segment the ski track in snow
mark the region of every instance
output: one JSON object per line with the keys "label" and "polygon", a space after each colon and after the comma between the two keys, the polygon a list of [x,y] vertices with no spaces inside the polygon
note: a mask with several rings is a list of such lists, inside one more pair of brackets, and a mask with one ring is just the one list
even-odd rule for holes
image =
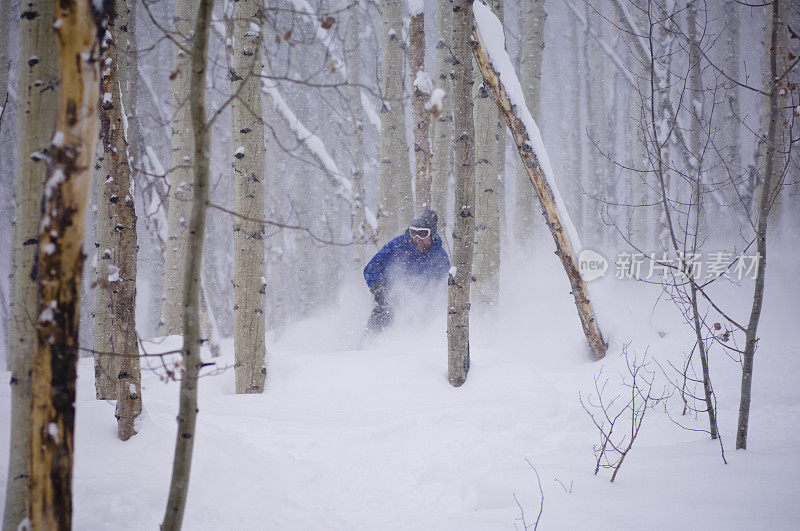
{"label": "ski track in snow", "polygon": [[[519,276],[504,284],[506,311],[493,335],[478,319],[473,323],[472,364],[466,385],[455,390],[446,381],[446,343],[443,320],[429,319],[399,326],[365,350],[353,350],[370,307],[367,291],[355,282],[345,289],[339,306],[289,328],[278,342],[271,341],[265,395],[234,396],[233,370],[200,380],[199,418],[184,529],[401,529],[504,530],[520,524],[515,494],[531,524],[539,510],[537,478],[524,459],[537,466],[545,496],[541,529],[797,529],[796,498],[800,481],[800,393],[795,380],[800,368],[800,349],[790,335],[792,312],[785,310],[798,295],[777,280],[768,291],[760,335],[765,343],[757,355],[749,451],[733,451],[738,404],[739,366],[717,352],[711,357],[729,466],[721,464],[718,445],[702,433],[679,430],[660,410],[649,411],[642,433],[613,485],[606,470],[593,475],[596,434],[578,402],[578,391],[590,392],[598,370],[611,377],[625,366],[618,355],[622,342],[632,341],[629,350],[675,361],[691,347],[690,334],[669,302],[653,307],[657,289],[607,278],[598,284],[598,295],[612,310],[609,357],[601,363],[589,363],[567,283],[554,256],[549,255],[524,268],[502,262]],[[125,444],[117,439],[113,403],[94,399],[92,359],[80,360],[74,488],[74,528],[83,529],[155,529],[162,519],[169,484],[178,402],[178,383],[162,383],[151,370],[144,373],[143,392],[145,412],[138,422],[138,434]],[[8,433],[10,411],[0,407],[0,431]],[[232,363],[232,342],[225,340],[221,365]],[[8,439],[0,441],[0,467],[7,466]],[[162,342],[161,352],[181,347],[179,336]],[[9,404],[9,386],[1,386],[0,404]],[[706,426],[702,419],[681,419],[697,429]]]}

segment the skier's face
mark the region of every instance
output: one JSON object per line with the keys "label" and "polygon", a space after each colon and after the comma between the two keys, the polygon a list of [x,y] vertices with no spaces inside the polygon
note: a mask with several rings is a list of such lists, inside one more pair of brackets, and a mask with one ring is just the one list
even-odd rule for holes
{"label": "skier's face", "polygon": [[429,234],[427,237],[423,238],[416,236],[412,236],[412,242],[417,249],[421,252],[425,252],[431,247],[432,243],[432,236]]}

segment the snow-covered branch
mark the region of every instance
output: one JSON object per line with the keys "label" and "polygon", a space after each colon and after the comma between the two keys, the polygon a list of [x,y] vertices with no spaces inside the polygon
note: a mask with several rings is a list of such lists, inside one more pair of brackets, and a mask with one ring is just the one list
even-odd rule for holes
{"label": "snow-covered branch", "polygon": [[[315,14],[314,10],[307,0],[292,0],[295,7],[302,14],[306,14],[309,21],[312,25],[316,38],[325,49],[327,54],[331,59],[331,65],[334,71],[338,73],[346,82],[348,79],[346,63],[342,58],[340,53],[333,44],[333,33],[325,29],[320,22],[319,17]],[[361,93],[361,103],[370,122],[377,131],[381,131],[381,124],[379,115],[373,104],[362,90]]]}
{"label": "snow-covered branch", "polygon": [[[352,182],[346,178],[332,157],[328,152],[323,141],[309,130],[298,118],[285,100],[274,82],[266,74],[262,78],[262,90],[270,99],[275,110],[292,132],[303,147],[322,167],[338,194],[352,206],[354,202],[352,191]],[[377,229],[377,219],[373,213],[365,209],[367,222],[373,230]]]}

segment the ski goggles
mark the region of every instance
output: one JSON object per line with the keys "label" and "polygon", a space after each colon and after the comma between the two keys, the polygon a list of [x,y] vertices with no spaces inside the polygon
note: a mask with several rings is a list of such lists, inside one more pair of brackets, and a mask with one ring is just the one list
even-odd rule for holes
{"label": "ski goggles", "polygon": [[409,233],[412,238],[424,239],[429,237],[431,234],[431,229],[427,228],[413,227],[409,227]]}

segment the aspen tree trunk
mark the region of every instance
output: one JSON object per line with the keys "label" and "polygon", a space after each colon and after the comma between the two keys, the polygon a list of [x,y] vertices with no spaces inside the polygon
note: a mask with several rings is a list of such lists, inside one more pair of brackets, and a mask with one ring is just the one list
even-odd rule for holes
{"label": "aspen tree trunk", "polygon": [[411,194],[411,180],[407,140],[405,135],[403,76],[402,0],[381,0],[380,4],[383,30],[383,57],[382,90],[383,106],[381,110],[382,131],[381,138],[378,203],[378,237],[381,242],[385,242],[397,235],[411,221],[413,204]]}
{"label": "aspen tree trunk", "polygon": [[84,256],[82,251],[85,217],[98,129],[99,62],[100,50],[97,39],[102,13],[97,13],[89,0],[62,0],[58,4],[53,25],[59,46],[59,63],[61,78],[56,130],[51,143],[51,162],[44,190],[37,256],[37,305],[36,346],[32,375],[32,407],[30,453],[29,509],[32,529],[70,529],[72,513],[71,482],[72,478],[76,372],[78,352],[79,299]]}
{"label": "aspen tree trunk", "polygon": [[[10,19],[20,17],[19,5],[9,0],[0,0],[0,12],[6,16],[0,16],[0,135],[3,130],[3,119],[8,116],[9,102],[9,79],[11,75],[10,36],[9,25]],[[6,254],[5,262],[9,265],[7,290],[0,281],[0,337],[4,340],[1,348],[5,348],[6,370],[12,370],[11,336],[11,305],[13,304],[14,250],[15,245],[12,240]],[[18,175],[13,167],[16,162],[14,149],[9,145],[8,150],[10,157],[0,160],[0,174],[6,176],[10,185],[12,175]],[[0,210],[11,213],[15,212],[12,204],[15,200],[13,194],[7,193],[0,201]],[[7,485],[13,480],[10,476]],[[18,141],[12,135],[13,142]],[[15,55],[20,53],[16,48]],[[10,226],[14,226],[14,220]]]}
{"label": "aspen tree trunk", "polygon": [[439,233],[446,236],[449,232],[448,214],[449,192],[449,186],[453,173],[453,128],[452,97],[452,85],[451,74],[453,63],[451,52],[451,45],[453,34],[453,0],[439,0],[437,5],[438,23],[438,38],[436,51],[437,63],[437,87],[445,91],[446,95],[441,113],[433,122],[433,155],[431,176],[432,202],[432,209],[437,212],[440,226]]}
{"label": "aspen tree trunk", "polygon": [[447,333],[448,341],[448,382],[455,387],[461,386],[466,380],[470,364],[469,331],[470,294],[474,241],[475,158],[472,92],[471,85],[474,81],[471,52],[471,38],[473,25],[472,0],[454,0],[454,25],[452,49],[455,62],[453,72],[453,94],[455,142],[455,203],[456,207],[453,237],[453,265],[449,276]]}
{"label": "aspen tree trunk", "polygon": [[[695,207],[698,218],[698,228],[705,228],[704,218],[707,207],[706,203],[709,199],[704,193],[702,185],[702,177],[705,171],[703,166],[704,160],[702,131],[707,121],[705,107],[705,94],[703,85],[701,64],[702,58],[700,35],[698,35],[698,12],[697,3],[688,3],[686,10],[686,20],[688,28],[689,57],[688,85],[690,90],[691,102],[689,109],[689,120],[692,125],[689,132],[689,145],[691,166],[690,171],[696,178],[695,182],[696,188],[694,195],[698,195]],[[724,205],[714,205],[711,207],[715,210]],[[701,239],[701,234],[694,234],[695,239]]]}
{"label": "aspen tree trunk", "polygon": [[11,65],[11,60],[9,44],[10,33],[9,30],[9,20],[12,14],[11,0],[3,0],[0,3],[0,8],[6,16],[0,17],[0,127],[2,124],[2,120],[8,105],[8,87]]}
{"label": "aspen tree trunk", "polygon": [[53,25],[54,2],[34,0],[25,4],[24,15],[20,20],[20,50],[18,92],[18,153],[30,156],[18,156],[14,243],[11,268],[11,299],[9,337],[7,356],[8,368],[11,374],[11,420],[8,475],[2,531],[16,530],[18,525],[28,516],[27,507],[31,418],[31,373],[35,347],[37,300],[37,287],[34,272],[42,198],[47,169],[47,149],[53,136],[58,103],[58,58]]}
{"label": "aspen tree trunk", "polygon": [[571,74],[574,76],[570,93],[568,126],[567,130],[571,132],[570,137],[571,146],[569,150],[571,167],[572,185],[567,192],[574,197],[577,212],[576,219],[576,227],[580,235],[584,234],[583,220],[584,218],[582,194],[582,187],[585,183],[584,160],[583,146],[584,142],[583,134],[585,130],[582,119],[584,115],[581,111],[581,87],[580,78],[583,70],[580,64],[580,57],[579,34],[574,16],[569,22],[570,41],[574,44],[571,47],[570,58]]}
{"label": "aspen tree trunk", "polygon": [[559,257],[569,280],[584,333],[596,360],[605,357],[607,345],[599,329],[586,285],[579,273],[577,261],[570,238],[565,227],[551,186],[538,159],[525,124],[520,117],[520,111],[512,104],[507,91],[490,59],[477,31],[473,35],[475,43],[474,49],[478,64],[494,95],[496,103],[501,110],[517,145],[521,157],[543,205],[548,226],[554,239]]}
{"label": "aspen tree trunk", "polygon": [[[770,71],[769,66],[772,59],[772,52],[774,47],[776,54],[776,71],[778,76],[782,75],[788,66],[787,56],[788,50],[788,38],[787,23],[789,19],[789,0],[775,0],[776,6],[774,10],[767,7],[764,46],[764,57],[763,82],[764,92],[770,93],[774,84],[775,76],[770,77]],[[774,147],[780,145],[781,149],[770,150],[768,141],[762,135],[757,148],[757,175],[765,176],[767,164],[771,164],[776,168],[782,168],[784,161],[784,154],[783,149],[786,132],[786,120],[779,116],[776,126]],[[782,178],[772,180],[771,200],[772,204],[769,210],[770,215],[779,219],[777,212],[783,208],[783,204],[781,190],[783,182]],[[772,118],[770,96],[761,96],[761,132],[768,131],[771,125]],[[756,202],[763,196],[761,189],[765,182],[763,178],[754,186],[753,205],[751,211],[760,213],[760,206],[756,206]],[[777,31],[773,31],[774,24],[778,25]],[[768,159],[770,152],[774,160]]]}
{"label": "aspen tree trunk", "polygon": [[187,97],[190,91],[191,47],[192,20],[196,10],[196,4],[189,0],[176,0],[173,26],[174,50],[173,54],[172,87],[174,112],[171,125],[172,137],[172,153],[171,166],[167,174],[169,190],[168,217],[168,232],[165,257],[163,298],[161,322],[161,334],[166,335],[180,333],[182,324],[182,311],[181,302],[184,283],[188,280],[183,267],[188,235],[188,221],[192,207],[193,187],[192,157],[194,152],[191,120],[189,108],[191,104]]}
{"label": "aspen tree trunk", "polygon": [[364,112],[361,100],[360,30],[360,0],[353,0],[349,7],[346,60],[350,93],[349,109],[353,135],[352,147],[353,159],[353,166],[351,175],[353,202],[352,215],[353,241],[357,243],[354,249],[353,261],[354,269],[362,268],[367,259],[366,252],[366,246],[368,230],[365,213],[364,159]]}
{"label": "aspen tree trunk", "polygon": [[[474,112],[475,140],[475,253],[472,273],[475,284],[474,301],[486,318],[493,322],[497,321],[499,306],[500,231],[500,187],[505,164],[505,124],[479,69],[475,69]],[[503,0],[493,0],[487,4],[502,23],[503,11]]]}
{"label": "aspen tree trunk", "polygon": [[[116,207],[110,201],[112,194],[113,178],[116,168],[112,166],[110,150],[105,133],[110,127],[108,111],[102,108],[100,112],[101,128],[101,137],[97,145],[94,169],[94,181],[96,197],[95,246],[97,254],[96,267],[94,268],[95,280],[100,282],[94,291],[95,302],[93,344],[96,400],[116,400],[115,378],[117,358],[110,354],[113,342],[112,307],[112,294],[109,289],[112,285],[107,282],[109,275],[106,266],[115,264],[111,261],[113,241],[112,243],[114,226],[109,207]],[[111,69],[104,69],[108,72],[101,81],[101,94],[114,90],[109,82]],[[119,195],[115,195],[115,201],[120,201]],[[113,109],[113,102],[110,103],[106,105]],[[106,50],[106,56],[110,56],[110,50]],[[91,267],[86,274],[92,275]],[[101,243],[106,246],[101,248]]]}
{"label": "aspen tree trunk", "polygon": [[191,122],[194,139],[193,166],[194,182],[191,215],[188,228],[190,236],[184,266],[188,279],[183,285],[183,371],[181,375],[180,406],[177,419],[178,426],[169,495],[164,519],[160,528],[167,531],[175,531],[181,528],[187,495],[195,433],[195,427],[198,409],[197,396],[198,375],[201,364],[200,354],[201,338],[199,318],[201,272],[205,224],[208,197],[210,159],[209,130],[205,114],[205,87],[208,34],[213,8],[213,0],[200,0],[191,48],[191,72],[189,97]]}
{"label": "aspen tree trunk", "polygon": [[103,94],[100,114],[105,173],[101,173],[98,182],[96,228],[98,257],[95,296],[95,321],[94,342],[97,398],[117,399],[116,412],[119,439],[127,440],[135,434],[134,421],[141,411],[141,379],[135,313],[137,260],[137,243],[134,182],[131,171],[122,104],[122,91],[120,73],[128,70],[127,41],[129,16],[125,0],[117,0],[114,13],[109,14],[106,27],[109,47],[106,51],[101,89]]}
{"label": "aspen tree trunk", "polygon": [[[726,81],[724,88],[725,105],[723,115],[722,131],[723,146],[721,153],[727,168],[728,175],[734,179],[732,185],[737,186],[742,169],[740,133],[740,126],[741,114],[739,102],[739,86],[732,82]],[[737,2],[725,2],[723,6],[725,30],[724,48],[726,53],[724,61],[724,67],[726,75],[735,80],[739,79],[740,48],[739,39],[739,8]],[[753,189],[745,184],[744,197],[752,197]],[[744,205],[749,217],[752,205],[751,201],[746,201]],[[733,200],[737,197],[735,193],[728,197]]]}
{"label": "aspen tree trunk", "polygon": [[582,237],[586,240],[596,240],[598,236],[598,230],[600,226],[600,218],[596,214],[600,207],[599,198],[599,184],[602,180],[601,168],[597,149],[594,144],[600,144],[596,126],[599,121],[602,79],[602,72],[598,72],[592,57],[593,47],[589,46],[592,23],[590,4],[584,4],[584,11],[587,23],[582,36],[582,57],[583,61],[582,70],[586,125],[585,130],[587,137],[586,167],[582,177],[580,194]]}
{"label": "aspen tree trunk", "polygon": [[756,237],[757,250],[759,258],[752,307],[746,334],[745,347],[742,357],[742,379],[736,441],[736,449],[746,449],[752,393],[752,383],[754,359],[758,339],[757,332],[763,302],[767,254],[766,250],[767,225],[773,198],[774,182],[779,181],[782,173],[781,157],[776,154],[778,146],[784,146],[779,141],[779,131],[782,126],[778,103],[778,85],[776,81],[781,72],[778,68],[779,57],[782,59],[780,46],[769,46],[769,43],[777,42],[781,27],[781,1],[777,0],[771,4],[771,14],[768,18],[771,30],[769,39],[766,44],[769,54],[769,120],[766,138],[765,162],[758,213]]}
{"label": "aspen tree trunk", "polygon": [[[524,97],[534,119],[538,122],[540,115],[541,67],[544,54],[544,30],[546,18],[546,0],[526,0],[519,5],[522,12],[520,16],[521,22],[520,34],[522,38],[521,46],[520,77]],[[522,249],[529,250],[533,244],[538,216],[542,209],[534,188],[531,187],[529,177],[524,164],[518,163],[516,178],[515,221],[514,225],[516,242]]]}
{"label": "aspen tree trunk", "polygon": [[264,171],[265,161],[264,126],[261,102],[260,76],[262,69],[261,48],[262,44],[261,27],[264,18],[260,2],[256,0],[238,0],[234,5],[234,32],[233,67],[230,72],[234,97],[232,104],[233,128],[234,210],[249,219],[234,217],[234,327],[236,394],[263,393],[266,371],[265,318],[266,283],[264,225],[255,220],[265,219],[264,191]]}
{"label": "aspen tree trunk", "polygon": [[125,68],[118,70],[119,83],[122,95],[123,111],[127,121],[127,140],[129,157],[133,163],[131,171],[136,183],[138,175],[135,168],[141,167],[144,156],[144,146],[138,112],[138,82],[139,78],[138,65],[138,56],[136,26],[136,12],[137,0],[126,0],[122,2],[118,1],[118,10],[125,10],[126,23],[123,32],[125,37],[123,50],[125,55]]}
{"label": "aspen tree trunk", "polygon": [[[432,203],[431,164],[430,119],[425,107],[432,91],[432,82],[425,69],[425,35],[424,14],[422,10],[411,14],[409,33],[409,72],[411,77],[413,94],[411,103],[414,127],[415,187],[415,210],[419,211],[423,207],[430,207]],[[417,6],[422,9],[422,2],[418,2]]]}

